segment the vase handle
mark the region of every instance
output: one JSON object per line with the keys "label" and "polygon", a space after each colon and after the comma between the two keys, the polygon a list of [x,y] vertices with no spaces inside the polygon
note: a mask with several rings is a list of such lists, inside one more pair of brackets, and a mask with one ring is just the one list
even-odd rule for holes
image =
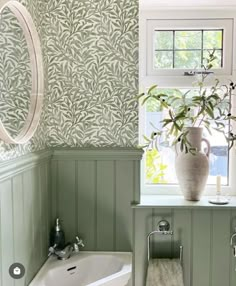
{"label": "vase handle", "polygon": [[180,149],[179,151],[180,148],[179,147],[179,143],[177,143],[174,145],[175,149],[175,155],[178,156],[179,154]]}
{"label": "vase handle", "polygon": [[206,143],[207,147],[207,149],[206,156],[209,157],[210,151],[211,149],[209,141],[205,138],[202,138],[202,142],[203,141]]}

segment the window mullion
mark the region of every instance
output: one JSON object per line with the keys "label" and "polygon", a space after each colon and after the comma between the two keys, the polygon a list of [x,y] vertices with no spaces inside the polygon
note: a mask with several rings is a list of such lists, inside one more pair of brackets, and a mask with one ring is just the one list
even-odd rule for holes
{"label": "window mullion", "polygon": [[173,68],[175,68],[175,29],[173,32]]}
{"label": "window mullion", "polygon": [[201,30],[201,68],[203,65],[203,50],[204,46],[203,42],[204,38],[204,30]]}

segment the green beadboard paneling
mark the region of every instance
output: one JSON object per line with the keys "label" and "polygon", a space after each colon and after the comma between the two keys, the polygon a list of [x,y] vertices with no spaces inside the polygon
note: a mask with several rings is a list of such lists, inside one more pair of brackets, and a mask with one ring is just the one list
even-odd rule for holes
{"label": "green beadboard paneling", "polygon": [[116,188],[115,203],[116,201],[115,210],[115,251],[128,251],[132,250],[132,239],[133,235],[132,231],[133,221],[133,216],[131,207],[131,203],[133,199],[134,182],[133,177],[134,179],[134,166],[132,161],[116,161],[115,166],[116,173],[115,182]]}
{"label": "green beadboard paneling", "polygon": [[[139,161],[142,152],[135,150],[106,150],[102,149],[100,154],[99,150],[92,150],[86,161],[82,150],[73,150],[74,160],[71,158],[72,153],[68,149],[68,158],[65,151],[56,151],[56,156],[54,153],[51,167],[53,192],[52,199],[52,203],[53,213],[59,214],[62,220],[70,218],[71,227],[75,224],[73,236],[78,233],[84,240],[85,244],[85,250],[111,250],[129,251],[132,249],[133,235],[133,212],[131,205],[139,186],[139,173],[138,171]],[[118,160],[119,156],[120,151],[122,160]],[[88,154],[88,150],[84,150],[85,154]]]}
{"label": "green beadboard paneling", "polygon": [[133,192],[134,190],[133,197],[133,201],[134,205],[136,202],[136,204],[140,202],[140,197],[141,193],[140,188],[140,179],[136,179],[140,177],[140,163],[141,157],[140,160],[135,161],[134,164],[134,187]]}
{"label": "green beadboard paneling", "polygon": [[139,148],[136,147],[132,148],[96,148],[93,147],[89,148],[53,148],[53,155],[52,160],[59,161],[69,161],[73,160],[84,161],[112,161],[116,160],[121,161],[136,161],[134,162],[138,165],[137,167],[139,170],[139,163],[141,159],[143,154],[143,150]]}
{"label": "green beadboard paneling", "polygon": [[[68,184],[62,181],[67,181],[67,176],[61,174],[69,171],[75,182],[76,192],[75,196],[76,204],[75,217],[70,219],[78,224],[76,230],[83,237],[87,250],[115,250],[128,251],[134,249],[135,286],[141,286],[145,285],[147,262],[147,234],[157,228],[157,223],[162,219],[168,219],[175,234],[171,237],[154,237],[152,245],[152,255],[156,257],[179,257],[179,246],[183,244],[183,264],[185,285],[190,286],[217,286],[224,281],[229,285],[234,285],[235,278],[233,273],[234,263],[229,245],[230,227],[236,226],[236,213],[230,210],[194,209],[149,208],[131,210],[130,202],[138,199],[139,187],[139,164],[140,154],[127,153],[127,159],[118,160],[119,152],[124,155],[121,150],[113,151],[113,156],[111,150],[102,150],[99,156],[99,150],[93,150],[90,155],[87,150],[67,150],[57,150],[53,157],[52,174],[57,177],[52,179],[55,186],[58,182],[61,187],[60,192],[68,193]],[[68,164],[75,165],[75,178],[73,177],[74,167],[71,169]],[[217,251],[221,240],[223,244],[222,249]],[[57,171],[57,165],[61,167],[60,175]],[[222,255],[222,262],[217,263]],[[65,205],[64,213],[68,210]],[[88,156],[86,161],[86,153]]]}
{"label": "green beadboard paneling", "polygon": [[192,214],[192,251],[191,255],[192,263],[192,286],[198,286],[200,285],[205,286],[210,286],[211,277],[212,273],[211,274],[212,266],[212,244],[211,240],[212,238],[211,211],[201,210],[203,211],[193,211]]}
{"label": "green beadboard paneling", "polygon": [[58,161],[51,161],[50,168],[50,172],[51,176],[50,181],[50,189],[51,187],[50,196],[50,202],[51,200],[50,207],[50,223],[51,227],[54,225],[56,216],[57,216],[58,211],[57,208],[57,201],[58,183]]}
{"label": "green beadboard paneling", "polygon": [[[235,282],[235,259],[232,255],[232,250],[229,245],[229,240],[236,226],[236,211],[225,209],[216,210],[156,208],[132,209],[130,204],[135,198],[139,182],[138,162],[136,158],[118,161],[116,151],[113,160],[111,154],[108,161],[89,158],[86,162],[85,158],[70,160],[58,160],[54,157],[53,162],[49,163],[50,153],[42,154],[45,160],[40,160],[38,156],[31,155],[33,164],[29,165],[29,160],[22,156],[22,165],[17,158],[17,168],[11,177],[4,175],[4,171],[0,168],[3,179],[0,183],[0,199],[1,205],[0,218],[1,222],[0,249],[2,267],[0,271],[6,271],[9,267],[10,260],[18,259],[27,267],[26,278],[11,285],[27,286],[45,259],[47,254],[49,231],[49,227],[57,215],[61,217],[68,241],[78,233],[84,240],[87,250],[114,250],[127,251],[134,250],[135,286],[144,286],[147,266],[147,234],[156,228],[158,221],[165,218],[169,221],[174,232],[173,237],[155,237],[152,246],[152,255],[156,257],[178,257],[180,244],[184,247],[183,265],[185,286],[233,286]],[[12,284],[8,276],[2,272],[1,281],[3,286]],[[11,168],[4,165],[4,169],[8,173]],[[6,247],[10,248],[10,253],[6,251]]]}
{"label": "green beadboard paneling", "polygon": [[[230,254],[230,275],[230,286],[232,286],[236,285],[236,259],[233,255],[233,251],[231,247]],[[232,210],[231,213],[230,230],[230,235],[231,235],[236,232],[236,210]]]}
{"label": "green beadboard paneling", "polygon": [[33,223],[34,225],[33,216],[33,179],[34,181],[33,175],[33,171],[32,169],[27,171],[23,174],[24,196],[23,194],[24,204],[24,230],[26,239],[25,241],[26,245],[25,256],[26,254],[25,263],[26,273],[25,278],[26,284],[28,284],[34,274],[34,269],[30,267],[33,262],[32,260],[34,259],[33,254],[33,250],[34,246],[33,241]]}
{"label": "green beadboard paneling", "polygon": [[136,286],[141,286],[145,285],[146,272],[147,268],[147,234],[151,232],[153,230],[152,225],[152,213],[153,215],[152,209],[141,209],[138,211],[135,210],[134,219],[135,228],[134,237],[134,273],[135,271],[134,284]]}
{"label": "green beadboard paneling", "polygon": [[180,253],[180,246],[183,246],[183,268],[185,285],[191,285],[191,277],[192,273],[191,260],[191,250],[192,246],[191,241],[192,237],[191,226],[191,220],[192,212],[189,210],[174,210],[173,215],[172,221],[174,234],[173,235],[173,241],[174,245],[173,247],[174,257],[178,257]]}
{"label": "green beadboard paneling", "polygon": [[78,161],[77,164],[77,178],[78,182],[77,197],[77,212],[78,234],[84,238],[85,244],[85,250],[87,249],[92,250],[96,250],[97,240],[96,242],[97,237],[96,233],[97,227],[97,194],[96,181],[97,175],[96,177],[97,166],[95,161],[82,162]]}
{"label": "green beadboard paneling", "polygon": [[[18,175],[14,177],[13,177],[12,181],[13,187],[13,213],[14,231],[14,235],[13,239],[14,245],[14,249],[15,253],[14,260],[23,264],[25,263],[25,254],[27,251],[27,245],[25,241],[24,222],[24,213],[23,192],[23,184],[22,175]],[[20,279],[15,281],[15,286],[24,286],[24,279]]]}
{"label": "green beadboard paneling", "polygon": [[[40,174],[39,171],[39,166],[38,166],[32,169],[32,190],[31,188],[32,196],[32,209],[33,231],[33,238],[32,243],[33,243],[31,263],[31,267],[33,275],[31,276],[33,276],[37,273],[38,267],[38,262],[42,263],[45,259],[45,254],[43,258],[41,256],[42,247],[41,240],[41,233],[43,221],[42,223],[41,218],[41,206],[42,202],[41,193],[39,187]],[[34,258],[38,256],[37,260]]]}
{"label": "green beadboard paneling", "polygon": [[58,163],[58,186],[56,194],[57,208],[57,216],[62,219],[62,223],[65,233],[67,241],[71,241],[75,239],[76,233],[76,221],[75,223],[76,206],[75,173],[75,162],[71,161],[63,162],[63,161]]}
{"label": "green beadboard paneling", "polygon": [[0,184],[1,196],[1,202],[0,206],[1,216],[1,252],[2,268],[1,266],[2,274],[2,282],[3,286],[7,285],[14,286],[14,280],[9,276],[8,271],[9,267],[14,261],[14,243],[13,239],[14,237],[13,220],[12,189],[12,185],[10,180]]}
{"label": "green beadboard paneling", "polygon": [[211,286],[230,285],[230,267],[229,269],[231,251],[229,243],[230,239],[230,223],[229,225],[231,215],[229,211],[223,211],[219,212],[215,211],[212,211],[212,238],[211,242],[212,254],[212,258],[211,281]]}
{"label": "green beadboard paneling", "polygon": [[[43,263],[47,257],[48,250],[49,222],[50,218],[48,214],[49,208],[49,163],[50,153],[40,153],[41,157],[35,154],[23,156],[3,164],[0,168],[1,177],[0,184],[0,218],[1,222],[0,227],[0,266],[1,272],[0,285],[5,286],[27,286]],[[13,262],[20,262],[26,267],[26,275],[22,279],[14,281],[8,274],[8,269]],[[7,164],[15,166],[15,169]],[[12,176],[8,173],[12,170]],[[4,175],[4,169],[5,171],[7,175]]]}
{"label": "green beadboard paneling", "polygon": [[[39,167],[39,184],[40,202],[41,200],[40,207],[41,205],[40,214],[40,229],[38,232],[40,233],[41,243],[41,258],[43,261],[45,257],[48,253],[49,232],[50,228],[50,221],[51,215],[50,217],[51,200],[50,191],[49,176],[50,164],[40,164]],[[41,178],[45,178],[42,181]]]}
{"label": "green beadboard paneling", "polygon": [[84,240],[85,244],[85,250],[96,250],[97,240],[96,242],[97,237],[96,233],[97,227],[97,199],[96,178],[97,178],[96,174],[97,168],[96,161],[89,161],[85,162],[77,161],[77,181],[78,179],[77,188],[77,198],[76,202],[77,212],[77,219],[76,217],[78,228],[78,234],[81,235]]}
{"label": "green beadboard paneling", "polygon": [[105,250],[109,251],[114,249],[115,233],[113,232],[115,225],[114,217],[115,197],[115,185],[114,181],[115,173],[115,167],[114,162],[110,161],[101,161],[97,163],[97,205],[96,209],[97,213],[97,250]]}
{"label": "green beadboard paneling", "polygon": [[[163,252],[157,253],[155,257],[161,257],[158,255],[169,257],[170,247],[174,257],[178,257],[179,251],[179,245],[183,245],[183,259],[184,285],[191,286],[197,286],[201,285],[210,286],[233,286],[236,280],[235,269],[235,259],[232,254],[232,250],[230,247],[230,236],[233,232],[236,225],[236,215],[235,211],[227,210],[184,210],[156,209],[147,208],[145,209],[135,209],[135,229],[134,233],[135,255],[135,286],[140,286],[145,285],[145,281],[147,264],[147,234],[152,230],[156,229],[156,223],[161,219],[167,219],[171,224],[174,232],[173,237],[169,242],[169,246],[164,247]],[[160,238],[156,238],[156,247],[162,247]],[[151,254],[154,255],[152,247]]]}

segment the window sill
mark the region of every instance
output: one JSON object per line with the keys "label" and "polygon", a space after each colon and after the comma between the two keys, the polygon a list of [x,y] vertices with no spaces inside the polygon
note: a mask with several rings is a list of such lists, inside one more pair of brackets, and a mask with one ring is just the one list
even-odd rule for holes
{"label": "window sill", "polygon": [[216,205],[209,203],[209,199],[214,197],[212,196],[203,196],[200,201],[188,201],[183,198],[183,196],[163,195],[143,195],[142,194],[141,199],[139,204],[133,204],[132,207],[133,208],[137,209],[142,208],[172,208],[191,209],[229,209],[236,208],[236,196],[231,196],[230,199],[229,204],[225,205]]}

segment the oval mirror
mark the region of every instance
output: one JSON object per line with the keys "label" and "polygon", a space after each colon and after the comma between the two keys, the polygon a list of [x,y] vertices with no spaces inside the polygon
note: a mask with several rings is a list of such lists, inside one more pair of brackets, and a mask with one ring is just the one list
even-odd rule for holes
{"label": "oval mirror", "polygon": [[13,0],[5,1],[0,1],[0,138],[7,143],[22,144],[27,142],[34,134],[38,125],[42,108],[43,98],[43,69],[42,56],[39,38],[31,16],[24,6],[18,2]]}

